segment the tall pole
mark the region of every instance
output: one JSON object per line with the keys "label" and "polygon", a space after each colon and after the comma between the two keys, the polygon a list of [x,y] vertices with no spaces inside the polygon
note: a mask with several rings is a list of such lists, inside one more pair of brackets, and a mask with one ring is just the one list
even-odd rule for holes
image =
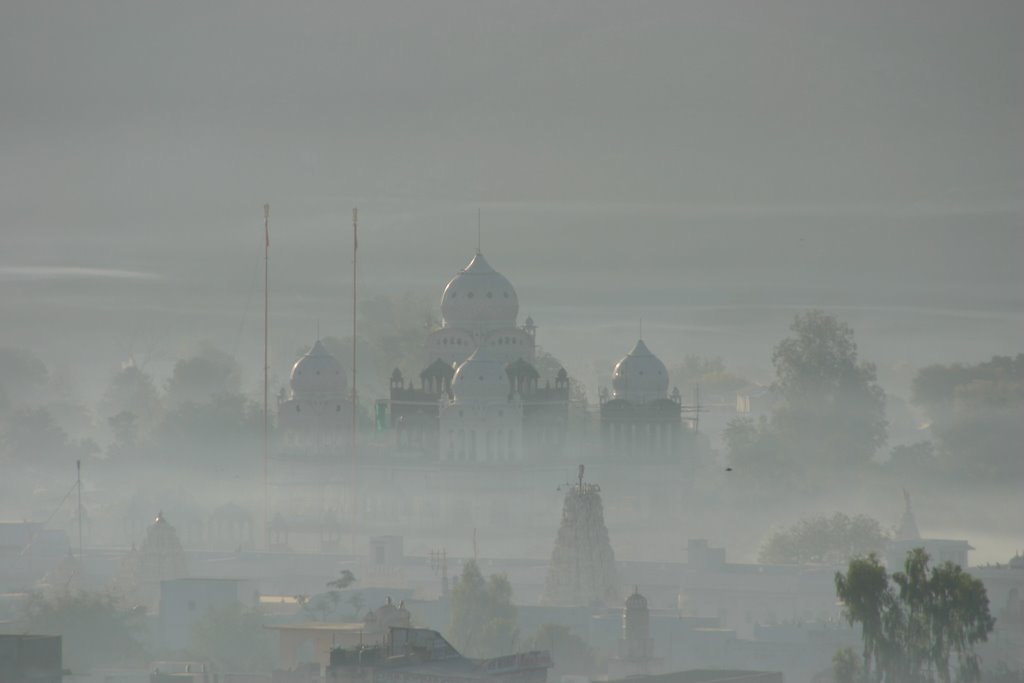
{"label": "tall pole", "polygon": [[265,279],[264,334],[263,385],[263,457],[264,501],[264,525],[266,549],[270,550],[269,507],[269,446],[268,442],[269,432],[268,392],[269,378],[268,346],[269,336],[268,332],[269,324],[269,220],[270,206],[267,202],[264,206],[265,247]]}
{"label": "tall pole", "polygon": [[82,494],[81,469],[81,461],[76,459],[77,479],[76,478],[77,486],[78,528],[79,564],[81,568],[84,559],[83,548],[83,517]]}
{"label": "tall pole", "polygon": [[356,479],[357,473],[357,402],[358,398],[356,385],[357,375],[356,355],[357,343],[357,262],[358,238],[357,232],[358,220],[358,209],[353,207],[352,216],[353,242],[352,297],[352,376],[351,399],[352,403],[351,424],[351,435],[350,474],[353,502],[352,539],[352,554],[356,555],[356,539],[359,520],[358,488]]}

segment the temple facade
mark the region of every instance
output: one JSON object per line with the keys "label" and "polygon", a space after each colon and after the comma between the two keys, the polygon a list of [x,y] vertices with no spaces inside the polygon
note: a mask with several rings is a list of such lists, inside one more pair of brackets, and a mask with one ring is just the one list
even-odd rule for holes
{"label": "temple facade", "polygon": [[669,379],[666,365],[650,351],[643,340],[639,339],[632,350],[616,364],[613,371],[611,395],[604,389],[600,394],[601,445],[604,456],[610,459],[628,458],[644,461],[671,461],[677,459],[691,446],[696,428],[698,407],[684,406],[678,388],[668,393]]}
{"label": "temple facade", "polygon": [[396,367],[391,376],[388,410],[398,450],[447,463],[495,463],[547,458],[560,454],[566,439],[570,385],[568,374],[560,367],[552,377],[543,378],[536,365],[536,326],[529,316],[521,327],[518,323],[519,304],[517,294],[509,281],[490,266],[479,250],[467,266],[448,282],[442,293],[440,326],[430,332],[424,344],[429,363],[419,375],[419,384],[406,380]]}
{"label": "temple facade", "polygon": [[278,426],[281,454],[288,456],[317,457],[335,456],[347,448],[351,425],[352,407],[347,375],[340,362],[317,339],[312,348],[295,363],[291,371],[288,392],[282,391],[278,398]]}

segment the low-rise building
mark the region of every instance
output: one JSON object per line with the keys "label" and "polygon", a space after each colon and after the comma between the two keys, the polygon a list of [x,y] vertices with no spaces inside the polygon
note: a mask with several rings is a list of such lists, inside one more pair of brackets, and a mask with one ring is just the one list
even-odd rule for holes
{"label": "low-rise building", "polygon": [[342,683],[547,683],[547,669],[553,665],[548,651],[530,651],[491,659],[477,660],[464,657],[435,630],[401,627],[391,627],[383,642],[378,645],[355,647],[339,647],[332,650],[327,679]]}

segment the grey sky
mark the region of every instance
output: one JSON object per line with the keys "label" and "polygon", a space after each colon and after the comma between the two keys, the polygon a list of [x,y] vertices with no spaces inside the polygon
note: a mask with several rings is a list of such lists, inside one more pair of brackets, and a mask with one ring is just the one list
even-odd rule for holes
{"label": "grey sky", "polygon": [[[141,284],[114,279],[72,291],[20,288],[4,299],[4,315],[15,324],[0,341],[23,343],[39,334],[26,309],[53,322],[73,308],[101,316],[102,309],[189,312],[176,326],[184,337],[201,325],[203,305],[233,311],[221,334],[236,328],[259,253],[260,205],[274,204],[276,305],[307,329],[333,298],[344,302],[348,254],[344,226],[350,205],[364,207],[368,287],[427,287],[431,297],[472,252],[476,206],[484,207],[489,260],[520,287],[525,312],[547,305],[558,318],[600,286],[605,316],[632,320],[648,291],[718,304],[750,303],[767,282],[777,304],[866,305],[908,304],[935,290],[964,308],[1002,296],[1020,313],[1021,188],[1024,184],[1024,2],[1006,1],[496,2],[269,3],[253,2],[7,2],[0,7],[0,200],[4,267],[106,269],[154,274]],[[616,293],[607,282],[628,276],[640,296]],[[335,328],[343,328],[344,303],[334,303]],[[1019,328],[998,331],[994,351]],[[962,297],[967,283],[981,287],[979,297]],[[549,320],[551,334],[572,321]],[[805,296],[831,288],[837,296]]]}

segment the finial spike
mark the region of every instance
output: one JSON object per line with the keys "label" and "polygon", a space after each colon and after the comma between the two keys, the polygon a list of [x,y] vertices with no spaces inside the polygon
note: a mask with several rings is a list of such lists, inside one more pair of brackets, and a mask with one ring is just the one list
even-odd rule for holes
{"label": "finial spike", "polygon": [[478,236],[477,253],[481,253],[481,249],[482,217],[482,209],[478,206],[478,226],[477,224],[478,232]]}

